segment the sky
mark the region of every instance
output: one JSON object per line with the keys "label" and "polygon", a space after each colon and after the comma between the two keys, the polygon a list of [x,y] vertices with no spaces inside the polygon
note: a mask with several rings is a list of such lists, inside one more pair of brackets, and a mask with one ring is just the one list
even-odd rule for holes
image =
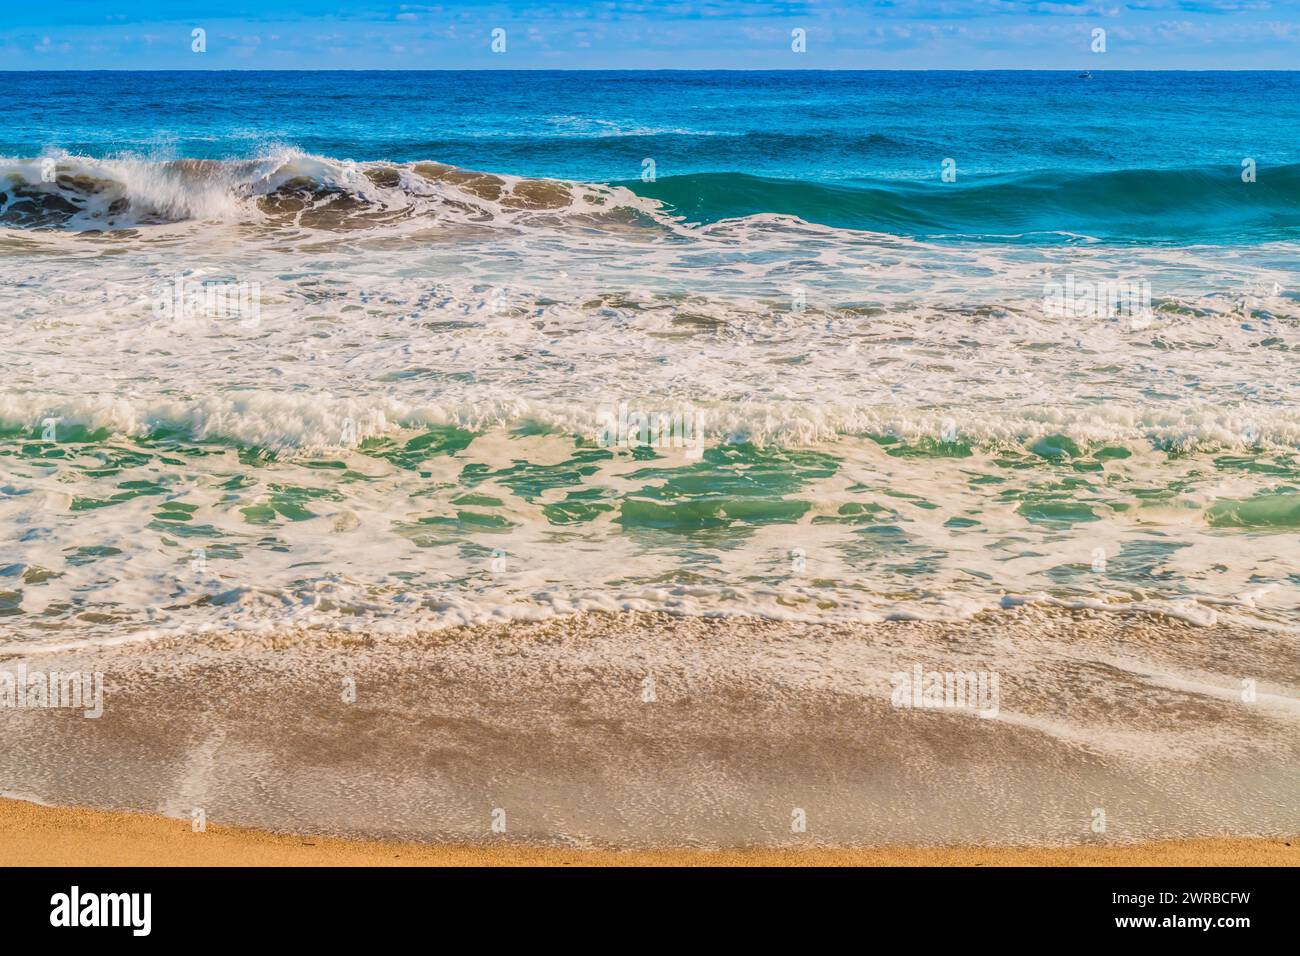
{"label": "sky", "polygon": [[557,0],[478,0],[441,4],[335,0],[54,0],[44,3],[0,0],[0,70],[137,69],[978,69],[1300,69],[1300,0],[659,0],[568,3]]}

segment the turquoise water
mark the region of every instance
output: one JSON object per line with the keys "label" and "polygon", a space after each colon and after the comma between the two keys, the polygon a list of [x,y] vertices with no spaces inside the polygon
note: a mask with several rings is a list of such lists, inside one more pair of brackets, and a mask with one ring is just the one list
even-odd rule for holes
{"label": "turquoise water", "polygon": [[0,491],[0,615],[12,639],[49,642],[122,637],[161,629],[327,627],[376,631],[620,608],[809,619],[957,618],[1031,600],[1293,629],[1300,620],[1300,296],[1295,242],[1300,213],[1300,74],[590,73],[9,74],[0,119]]}
{"label": "turquoise water", "polygon": [[[30,157],[52,148],[99,158],[127,153],[150,158],[248,159],[285,146],[339,159],[404,163],[432,160],[493,172],[584,181],[641,183],[644,159],[654,160],[657,182],[637,191],[669,201],[700,221],[775,211],[830,225],[915,235],[1078,234],[1124,240],[1251,242],[1295,236],[1300,223],[1300,73],[1098,72],[1083,80],[1073,72],[552,72],[402,73],[6,73],[8,95],[0,106],[0,156]],[[1250,158],[1264,171],[1248,190],[1241,187],[1242,160]],[[955,160],[956,180],[935,191],[944,159]]]}

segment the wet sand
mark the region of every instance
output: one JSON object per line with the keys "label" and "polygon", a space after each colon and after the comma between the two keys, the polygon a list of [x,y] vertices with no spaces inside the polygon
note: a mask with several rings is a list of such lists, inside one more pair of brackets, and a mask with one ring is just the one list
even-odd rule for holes
{"label": "wet sand", "polygon": [[[329,847],[332,860],[415,859],[424,862],[607,862],[690,862],[1104,862],[1170,858],[1239,861],[1268,854],[1300,829],[1295,781],[1300,764],[1299,665],[1287,635],[1020,607],[959,624],[826,625],[609,613],[399,637],[334,633],[190,635],[112,647],[0,656],[0,668],[104,674],[104,716],[90,720],[69,709],[0,709],[0,791],[63,806],[152,813],[174,818],[84,816],[85,811],[46,811],[48,841],[24,845],[18,825],[8,852],[138,852],[155,862],[285,860]],[[996,717],[969,710],[896,707],[891,682],[918,665],[927,671],[994,672],[1000,677]],[[103,837],[125,825],[140,841],[104,846]],[[402,843],[398,846],[321,842],[326,837]],[[207,820],[207,834],[190,834],[196,812]],[[230,826],[254,827],[296,837],[230,831]]]}

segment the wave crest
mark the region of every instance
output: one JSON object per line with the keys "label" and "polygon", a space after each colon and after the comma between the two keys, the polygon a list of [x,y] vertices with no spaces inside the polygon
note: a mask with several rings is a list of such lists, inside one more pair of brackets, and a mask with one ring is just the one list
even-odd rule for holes
{"label": "wave crest", "polygon": [[831,227],[923,237],[959,236],[964,238],[1070,240],[1080,237],[1125,241],[1265,240],[1294,237],[1300,228],[1300,164],[1258,170],[1256,181],[1244,182],[1240,168],[1137,169],[1096,172],[1053,171],[967,177],[959,172],[956,182],[926,181],[883,181],[831,184],[765,178],[733,173],[707,173],[667,178],[635,188],[691,221],[706,223],[767,213],[783,214]]}
{"label": "wave crest", "polygon": [[355,162],[284,150],[253,159],[152,161],[138,158],[98,159],[62,154],[29,159],[0,159],[0,225],[23,229],[107,230],[194,220],[261,224],[339,231],[411,222],[486,226],[543,220],[578,227],[656,226],[676,231],[683,222],[702,223],[776,215],[836,228],[914,236],[1057,242],[1090,238],[1119,241],[1259,241],[1294,238],[1300,227],[1300,164],[1259,169],[1256,181],[1244,182],[1241,169],[1230,167],[1030,172],[940,180],[831,183],[766,178],[731,172],[703,172],[606,185],[473,171],[431,161],[409,163]]}
{"label": "wave crest", "polygon": [[541,216],[570,217],[619,225],[654,219],[658,204],[622,188],[467,171],[442,163],[359,163],[289,151],[247,160],[188,159],[156,161],[134,158],[99,159],[62,154],[29,159],[0,159],[0,225],[25,229],[108,230],[195,220],[289,226],[337,231],[411,220],[491,224]]}

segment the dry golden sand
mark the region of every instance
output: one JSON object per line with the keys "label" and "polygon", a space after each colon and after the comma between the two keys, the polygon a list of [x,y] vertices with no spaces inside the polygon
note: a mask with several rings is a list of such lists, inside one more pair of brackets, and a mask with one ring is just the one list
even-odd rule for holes
{"label": "dry golden sand", "polygon": [[0,800],[0,865],[101,866],[622,866],[1292,866],[1300,864],[1300,841],[1275,839],[1217,838],[1158,842],[1128,846],[1086,846],[1055,848],[917,847],[791,850],[759,849],[716,850],[583,850],[506,845],[486,847],[350,841],[209,824],[205,833],[193,833],[189,822],[152,815],[50,807],[14,800]]}

